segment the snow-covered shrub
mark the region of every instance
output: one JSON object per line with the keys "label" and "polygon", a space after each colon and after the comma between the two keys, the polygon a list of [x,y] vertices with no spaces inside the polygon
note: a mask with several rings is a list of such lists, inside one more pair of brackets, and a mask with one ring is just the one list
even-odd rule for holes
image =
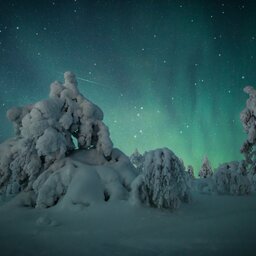
{"label": "snow-covered shrub", "polygon": [[0,171],[0,192],[5,193],[16,193],[23,190],[29,190],[38,176],[56,162],[64,158],[76,149],[72,138],[77,138],[79,149],[87,149],[94,148],[106,158],[111,155],[113,145],[109,135],[108,129],[103,122],[103,113],[100,108],[81,95],[77,87],[77,82],[74,74],[67,71],[64,75],[65,82],[62,84],[58,82],[54,82],[51,86],[50,95],[49,99],[43,100],[34,104],[23,107],[15,107],[7,111],[7,116],[14,125],[16,137],[7,143],[3,143],[0,147],[1,152]]}
{"label": "snow-covered shrub", "polygon": [[220,165],[214,173],[213,178],[215,185],[216,192],[220,194],[242,195],[249,194],[251,190],[251,185],[246,173],[245,173],[243,168],[243,164],[237,161],[227,163]]}
{"label": "snow-covered shrub", "polygon": [[188,182],[188,176],[185,171],[185,167],[177,156],[170,150],[166,148],[162,148],[164,149],[159,149],[150,151],[145,153],[145,159],[142,173],[136,178],[132,184],[132,196],[131,200],[135,203],[143,203],[153,207],[174,209],[179,207],[180,202],[188,202],[191,198],[190,194],[190,190]]}
{"label": "snow-covered shrub", "polygon": [[212,176],[213,174],[212,168],[210,163],[207,157],[205,157],[202,164],[201,168],[199,172],[199,177],[202,178],[208,178]]}
{"label": "snow-covered shrub", "polygon": [[131,156],[130,155],[130,160],[131,162],[138,171],[138,173],[142,172],[144,160],[144,156],[143,155],[139,153],[138,149],[137,148]]}

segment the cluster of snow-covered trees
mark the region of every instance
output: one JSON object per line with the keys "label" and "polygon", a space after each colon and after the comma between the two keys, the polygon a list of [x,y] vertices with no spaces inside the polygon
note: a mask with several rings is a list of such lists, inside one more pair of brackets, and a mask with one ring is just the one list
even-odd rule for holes
{"label": "cluster of snow-covered trees", "polygon": [[[207,176],[200,176],[200,171],[199,173],[200,179],[195,182],[195,189],[202,193],[215,193],[219,194],[240,195],[247,195],[252,191],[253,187],[245,167],[243,159],[242,161],[235,161],[227,163],[222,164],[216,168],[214,172],[211,171],[211,174]],[[207,168],[205,169],[211,170],[211,166],[209,160],[207,160]],[[204,159],[201,170],[206,167]]]}
{"label": "cluster of snow-covered trees", "polygon": [[243,195],[248,194],[252,191],[256,191],[256,91],[252,86],[248,86],[244,88],[244,92],[250,95],[246,102],[246,107],[242,111],[240,115],[240,119],[242,123],[244,130],[247,135],[247,137],[241,148],[240,152],[244,155],[244,159],[240,161],[235,161],[227,163],[222,164],[213,172],[210,164],[207,158],[204,159],[202,166],[199,172],[199,177],[204,179],[198,182],[197,187],[201,192],[216,192],[222,194]]}
{"label": "cluster of snow-covered trees", "polygon": [[114,149],[107,126],[103,123],[103,113],[101,109],[87,99],[79,92],[75,75],[68,71],[64,75],[65,83],[55,82],[51,85],[50,95],[48,99],[23,107],[14,107],[7,112],[8,119],[13,123],[15,130],[15,137],[8,140],[0,145],[0,194],[15,195],[21,192],[26,195],[26,205],[41,207],[49,207],[57,204],[63,206],[73,205],[88,206],[93,203],[119,199],[124,200],[133,199],[137,202],[148,204],[154,207],[165,208],[177,208],[180,202],[190,201],[190,193],[184,166],[180,159],[167,149],[151,151],[142,156],[138,151],[132,156],[132,161],[118,149]]}
{"label": "cluster of snow-covered trees", "polygon": [[238,195],[247,194],[256,189],[256,91],[251,87],[246,87],[244,91],[250,95],[245,108],[241,114],[241,121],[248,136],[241,150],[245,157],[244,161],[221,164],[214,172],[207,157],[203,161],[199,174],[200,179],[195,179],[194,169],[190,164],[185,171],[183,161],[167,148],[157,149],[140,154],[137,149],[129,158],[118,149],[114,149],[107,126],[103,123],[103,113],[101,109],[83,96],[78,90],[76,76],[71,72],[65,72],[64,77],[64,83],[54,82],[51,86],[49,98],[24,107],[14,107],[7,112],[8,119],[13,123],[15,130],[15,137],[0,144],[0,194],[15,195],[21,192],[26,195],[26,205],[41,207],[49,207],[57,204],[61,206],[88,206],[93,203],[114,200],[129,200],[133,203],[145,204],[153,207],[175,209],[179,207],[180,203],[191,201],[191,190],[195,189],[203,193],[212,193]]}

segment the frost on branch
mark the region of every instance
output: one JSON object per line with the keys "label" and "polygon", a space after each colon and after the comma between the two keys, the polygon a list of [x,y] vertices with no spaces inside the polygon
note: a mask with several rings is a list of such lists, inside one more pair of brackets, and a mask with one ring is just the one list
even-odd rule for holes
{"label": "frost on branch", "polygon": [[202,164],[201,168],[199,172],[199,177],[202,178],[208,178],[212,176],[213,174],[212,168],[210,163],[207,157],[205,157]]}
{"label": "frost on branch", "polygon": [[137,177],[132,184],[133,198],[132,196],[133,203],[138,203],[140,202],[154,207],[161,208],[166,208],[173,209],[178,208],[181,202],[187,202],[191,199],[187,173],[185,172],[185,168],[183,164],[177,156],[173,152],[166,148],[162,148],[164,149],[160,149],[149,151],[144,154],[145,158],[142,174]]}
{"label": "frost on branch", "polygon": [[220,194],[242,195],[249,194],[251,190],[251,185],[249,180],[247,176],[243,161],[241,162],[236,161],[228,163],[227,163],[220,165],[214,173],[213,177],[215,185],[216,192]]}
{"label": "frost on branch", "polygon": [[103,113],[101,109],[84,97],[79,91],[77,87],[77,82],[74,74],[67,71],[64,75],[65,82],[62,84],[58,82],[54,82],[51,87],[49,99],[43,100],[34,104],[23,107],[15,107],[7,111],[7,118],[13,123],[16,136],[15,138],[0,145],[1,156],[0,167],[0,192],[15,193],[24,190],[29,190],[38,176],[57,161],[64,158],[74,151],[75,147],[72,137],[77,140],[79,149],[90,149],[94,148],[106,158],[109,158],[112,152],[112,143],[107,126],[103,122]]}

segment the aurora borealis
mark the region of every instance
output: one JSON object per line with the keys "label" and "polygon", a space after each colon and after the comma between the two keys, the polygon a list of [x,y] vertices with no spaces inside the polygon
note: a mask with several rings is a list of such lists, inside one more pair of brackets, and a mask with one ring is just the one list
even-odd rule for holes
{"label": "aurora borealis", "polygon": [[[63,81],[61,73],[70,69],[79,76],[79,88],[84,95],[102,108],[105,114],[105,122],[109,127],[114,145],[130,155],[137,147],[140,152],[164,146],[168,147],[184,160],[185,165],[192,164],[198,170],[203,158],[206,154],[214,167],[223,162],[241,159],[240,148],[245,137],[238,115],[245,105],[246,96],[243,92],[243,87],[249,84],[256,87],[256,1],[219,1],[215,0],[203,1],[85,1],[27,1],[0,1],[0,85],[1,89],[0,100],[0,142],[11,136],[11,125],[5,117],[5,113],[11,106],[28,104],[47,97],[50,83],[57,79]],[[81,79],[86,79],[96,83],[85,82]]]}

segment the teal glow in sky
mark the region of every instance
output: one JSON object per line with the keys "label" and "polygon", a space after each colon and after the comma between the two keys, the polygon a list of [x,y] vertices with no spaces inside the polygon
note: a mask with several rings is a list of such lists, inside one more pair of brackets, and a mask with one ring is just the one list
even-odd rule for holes
{"label": "teal glow in sky", "polygon": [[0,100],[0,142],[11,135],[11,126],[5,118],[5,111],[12,106],[32,103],[48,96],[49,83],[56,79],[63,80],[60,73],[70,69],[83,79],[97,82],[91,83],[79,79],[79,87],[82,93],[101,107],[105,114],[105,122],[109,127],[114,145],[130,155],[137,147],[141,152],[164,146],[171,148],[187,164],[192,164],[197,170],[206,154],[215,168],[220,163],[241,158],[239,150],[245,136],[238,116],[245,104],[246,97],[241,89],[248,84],[255,85],[256,81],[256,1],[232,1],[85,1],[1,1],[0,32],[0,85],[1,89]]}

